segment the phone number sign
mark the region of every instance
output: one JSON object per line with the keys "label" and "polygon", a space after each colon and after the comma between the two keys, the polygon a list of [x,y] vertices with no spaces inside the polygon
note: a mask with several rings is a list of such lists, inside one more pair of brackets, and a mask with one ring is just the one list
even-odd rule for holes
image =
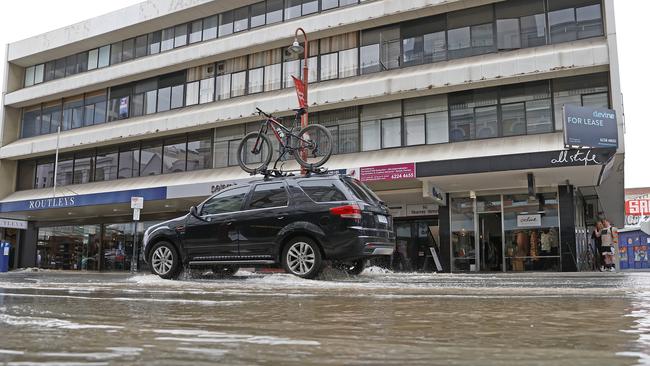
{"label": "phone number sign", "polygon": [[363,167],[360,168],[360,180],[364,182],[397,180],[408,179],[413,179],[416,177],[415,170],[415,163],[402,163],[400,164],[392,164],[379,166]]}

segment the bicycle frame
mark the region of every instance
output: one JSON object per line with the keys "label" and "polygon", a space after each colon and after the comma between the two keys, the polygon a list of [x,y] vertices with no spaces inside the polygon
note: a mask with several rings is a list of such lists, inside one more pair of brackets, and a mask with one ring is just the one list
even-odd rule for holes
{"label": "bicycle frame", "polygon": [[[285,133],[285,137],[291,137],[308,144],[308,141],[301,138],[292,132],[292,130],[288,128],[281,124],[278,120],[271,116],[267,116],[266,120],[262,124],[259,131],[259,134],[267,134],[269,128],[272,130],[274,135],[278,141],[280,145],[281,150],[279,160],[284,154],[288,149],[292,154],[293,151],[303,149],[300,147],[296,147],[290,146],[284,142],[278,131],[279,128]],[[257,153],[259,148],[260,140],[259,135],[251,152],[253,153]]]}

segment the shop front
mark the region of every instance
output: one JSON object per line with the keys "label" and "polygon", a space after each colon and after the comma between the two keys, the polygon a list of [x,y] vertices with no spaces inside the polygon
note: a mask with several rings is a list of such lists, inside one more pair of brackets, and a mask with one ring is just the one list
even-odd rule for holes
{"label": "shop front", "polygon": [[558,193],[549,190],[548,192],[538,193],[533,196],[524,193],[488,194],[474,193],[470,196],[459,194],[451,195],[450,204],[451,272],[496,271],[558,271],[561,267],[560,245],[559,234],[560,230]]}

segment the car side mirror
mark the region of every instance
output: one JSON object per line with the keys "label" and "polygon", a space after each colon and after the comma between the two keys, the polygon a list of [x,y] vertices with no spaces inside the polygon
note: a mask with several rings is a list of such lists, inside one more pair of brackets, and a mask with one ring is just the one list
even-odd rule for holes
{"label": "car side mirror", "polygon": [[198,214],[198,210],[196,206],[192,206],[190,209],[190,214],[196,218],[202,221],[208,222],[211,221],[209,218],[207,219],[203,217]]}

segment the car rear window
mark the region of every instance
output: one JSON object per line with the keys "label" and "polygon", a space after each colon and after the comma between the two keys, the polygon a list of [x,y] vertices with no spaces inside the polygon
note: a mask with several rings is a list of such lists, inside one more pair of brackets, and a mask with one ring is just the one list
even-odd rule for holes
{"label": "car rear window", "polygon": [[336,186],[336,180],[328,179],[327,180],[320,179],[316,180],[304,180],[297,183],[302,189],[313,201],[318,202],[344,201],[348,199],[343,192]]}
{"label": "car rear window", "polygon": [[369,189],[366,185],[359,181],[355,179],[342,179],[346,184],[355,195],[358,198],[366,202],[378,204],[382,201],[377,197],[375,193]]}

